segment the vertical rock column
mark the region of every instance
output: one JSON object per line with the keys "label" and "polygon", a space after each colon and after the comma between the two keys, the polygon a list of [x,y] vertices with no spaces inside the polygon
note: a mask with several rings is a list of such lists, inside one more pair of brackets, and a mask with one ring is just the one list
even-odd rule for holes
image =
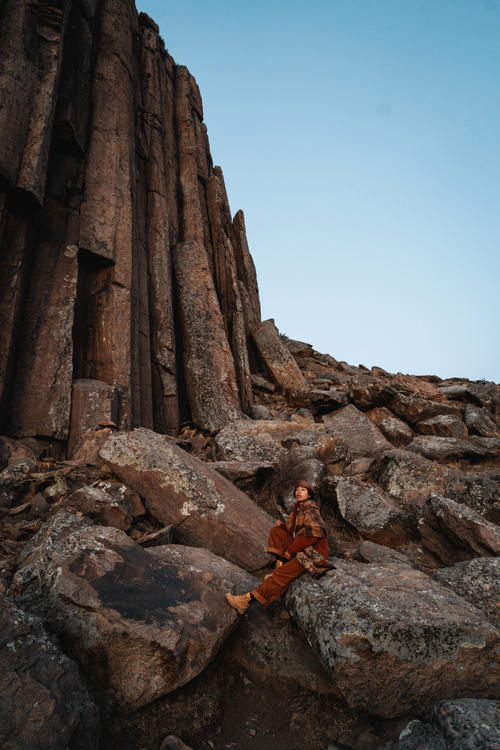
{"label": "vertical rock column", "polygon": [[232,353],[227,338],[211,271],[205,240],[204,210],[200,198],[199,160],[200,152],[199,143],[203,136],[201,101],[196,83],[185,67],[177,67],[175,104],[179,154],[179,178],[182,197],[183,240],[174,247],[174,263],[178,292],[178,301],[187,392],[194,422],[205,430],[216,431],[240,414],[240,406],[237,380]]}
{"label": "vertical rock column", "polygon": [[175,182],[177,167],[174,112],[173,61],[166,53],[156,25],[142,13],[140,17],[141,45],[141,83],[143,102],[143,129],[148,151],[147,156],[145,182],[145,236],[147,249],[151,335],[152,379],[155,429],[160,432],[177,432],[179,425],[179,402],[177,374],[173,289],[173,278],[170,235],[172,225],[176,234],[178,228]]}
{"label": "vertical rock column", "polygon": [[132,3],[115,0],[106,0],[103,9],[93,90],[93,114],[92,131],[85,169],[85,192],[80,214],[79,247],[96,257],[95,274],[95,318],[92,322],[93,340],[89,341],[89,347],[94,363],[94,370],[85,376],[116,385],[121,395],[120,408],[120,427],[127,429],[131,423],[132,357],[132,316],[131,303],[133,264],[135,165],[135,139],[131,136],[135,131],[136,76],[134,54],[134,34],[137,30],[137,17]]}
{"label": "vertical rock column", "polygon": [[247,338],[242,301],[240,296],[234,247],[234,231],[221,167],[215,167],[208,181],[207,195],[213,250],[215,281],[224,322],[226,334],[231,345],[238,381],[241,405],[244,411],[248,411],[252,401],[252,390],[247,345]]}

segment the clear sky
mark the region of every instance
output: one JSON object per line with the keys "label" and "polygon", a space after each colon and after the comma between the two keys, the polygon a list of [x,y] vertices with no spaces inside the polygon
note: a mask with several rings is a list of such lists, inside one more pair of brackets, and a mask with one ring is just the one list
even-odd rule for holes
{"label": "clear sky", "polygon": [[280,331],[350,364],[378,365],[392,372],[500,380],[500,0],[246,0],[137,0],[138,10],[147,12],[158,24],[167,48],[178,64],[186,65],[199,83],[214,164],[222,166],[232,212],[244,209],[250,248],[256,265],[264,318],[273,317]]}

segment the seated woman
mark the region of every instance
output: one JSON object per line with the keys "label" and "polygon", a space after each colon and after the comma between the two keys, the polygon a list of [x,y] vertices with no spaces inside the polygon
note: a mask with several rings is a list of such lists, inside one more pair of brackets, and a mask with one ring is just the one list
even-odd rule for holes
{"label": "seated woman", "polygon": [[292,581],[307,571],[316,576],[332,567],[327,560],[329,552],[325,525],[314,498],[314,488],[304,480],[300,480],[295,483],[295,504],[286,522],[277,521],[270,532],[267,551],[277,557],[275,568],[256,589],[238,596],[227,592],[226,601],[241,614],[245,613],[253,598],[266,608],[284,593]]}

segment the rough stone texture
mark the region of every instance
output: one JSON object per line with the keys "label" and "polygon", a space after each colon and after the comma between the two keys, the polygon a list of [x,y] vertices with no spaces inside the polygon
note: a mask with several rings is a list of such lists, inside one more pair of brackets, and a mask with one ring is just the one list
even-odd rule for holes
{"label": "rough stone texture", "polygon": [[[182,420],[191,419],[207,430],[217,429],[252,403],[247,336],[261,322],[256,272],[248,249],[243,214],[239,212],[232,221],[221,169],[212,165],[200,94],[193,77],[167,54],[156,24],[127,0],[64,3],[20,1],[0,4],[0,82],[3,94],[0,122],[0,430],[13,436],[33,435],[67,441],[70,431],[72,380],[97,380],[114,389],[117,398],[116,419],[121,430],[140,425],[174,433]],[[82,405],[75,412],[74,434],[87,420]],[[203,302],[196,313],[193,298],[199,293]],[[192,285],[186,292],[186,281],[192,272]]]}
{"label": "rough stone texture", "polygon": [[252,335],[258,350],[271,374],[273,379],[280,388],[291,397],[298,400],[305,400],[308,390],[308,385],[291,353],[281,339],[273,319],[263,322],[252,330]]}
{"label": "rough stone texture", "polygon": [[385,744],[381,750],[496,750],[500,745],[500,703],[496,701],[483,700],[471,698],[452,701],[442,701],[433,708],[430,718],[431,723],[424,723],[418,720],[412,720],[402,732],[398,741]]}
{"label": "rough stone texture", "polygon": [[405,527],[405,515],[384,492],[375,486],[365,483],[354,477],[340,477],[336,484],[336,491],[339,510],[343,518],[360,532],[364,538],[389,546],[397,546],[403,542],[408,533]]}
{"label": "rough stone texture", "polygon": [[391,385],[385,381],[368,375],[357,375],[351,379],[350,386],[350,397],[353,403],[359,408],[364,411],[371,408],[385,405],[391,402],[396,393],[395,389]]}
{"label": "rough stone texture", "polygon": [[267,547],[267,537],[274,520],[220,474],[205,464],[176,446],[173,441],[143,428],[139,428],[130,433],[119,433],[111,436],[100,451],[101,456],[121,480],[140,494],[149,512],[164,525],[175,524],[177,537],[182,543],[204,547],[249,570],[261,568],[268,562]]}
{"label": "rough stone texture", "polygon": [[365,539],[359,546],[357,550],[357,554],[363,562],[385,565],[395,563],[406,565],[411,565],[410,559],[404,553],[373,542]]}
{"label": "rough stone texture", "polygon": [[215,438],[216,457],[220,460],[258,461],[277,462],[285,453],[284,446],[290,447],[294,444],[314,446],[318,450],[329,441],[324,425],[315,423],[304,419],[297,421],[267,420],[242,420],[232,423],[221,430]]}
{"label": "rough stone texture", "polygon": [[484,557],[457,563],[450,567],[439,569],[434,576],[438,582],[452,589],[456,593],[484,612],[488,620],[500,630],[500,558]]}
{"label": "rough stone texture", "polygon": [[99,480],[94,483],[80,488],[63,500],[63,507],[74,511],[81,512],[96,520],[100,521],[103,525],[112,526],[125,531],[129,529],[135,519],[145,514],[145,509],[139,496],[124,485],[115,481]]}
{"label": "rough stone texture", "polygon": [[349,400],[349,396],[347,391],[334,388],[324,390],[316,388],[312,388],[309,393],[309,398],[311,405],[311,407],[316,414],[326,414],[340,407],[348,404]]}
{"label": "rough stone texture", "polygon": [[495,481],[487,477],[465,473],[449,468],[405,450],[392,450],[383,454],[376,475],[377,481],[385,490],[403,503],[411,504],[421,508],[432,493],[445,495],[476,510],[489,520],[498,519],[498,506],[499,494]]}
{"label": "rough stone texture", "polygon": [[343,438],[352,456],[369,456],[379,451],[386,450],[392,446],[368,417],[361,413],[354,405],[350,404],[333,413],[323,416],[323,421],[326,425],[328,433]]}
{"label": "rough stone texture", "polygon": [[496,424],[490,417],[488,410],[469,404],[464,408],[464,421],[471,433],[488,437],[498,437],[498,429]]}
{"label": "rough stone texture", "polygon": [[443,697],[449,698],[479,691],[485,697],[496,697],[498,689],[498,633],[478,610],[446,588],[434,582],[422,573],[401,564],[381,566],[351,563],[335,560],[336,570],[329,572],[318,581],[306,580],[303,576],[291,585],[286,599],[287,605],[318,654],[321,661],[350,705],[366,707],[372,713],[386,717],[397,717],[413,710],[424,710]]}
{"label": "rough stone texture", "polygon": [[3,750],[90,750],[99,748],[100,723],[98,711],[82,681],[76,664],[63,654],[55,639],[47,634],[39,618],[2,599],[0,603],[0,744]]}
{"label": "rough stone texture", "polygon": [[172,562],[161,560],[139,546],[119,530],[88,525],[61,510],[33,539],[14,577],[12,590],[16,600],[40,615],[50,628],[64,637],[74,658],[95,686],[110,693],[124,709],[137,709],[193,679],[210,662],[237,621],[237,614],[225,601],[226,582],[207,571],[195,569],[179,560]]}
{"label": "rough stone texture", "polygon": [[68,444],[68,456],[72,458],[73,452],[82,438],[85,432],[111,424],[116,424],[118,420],[118,395],[115,388],[105,383],[93,380],[73,380],[71,407],[71,427]]}
{"label": "rough stone texture", "polygon": [[266,481],[272,476],[274,469],[274,464],[270,462],[248,461],[239,461],[221,461],[211,462],[210,466],[221,474],[238,487],[245,492],[249,490],[261,488]]}
{"label": "rough stone texture", "polygon": [[[449,437],[438,437],[434,436],[424,437],[420,436],[414,438],[410,444],[405,448],[409,451],[413,451],[419,453],[428,459],[445,462],[465,458],[472,459],[494,457],[498,456],[500,452],[500,441],[494,438],[478,438],[469,440],[465,440]],[[492,442],[490,444],[486,443],[487,440]]]}
{"label": "rough stone texture", "polygon": [[419,530],[424,544],[446,564],[452,564],[463,557],[500,555],[500,527],[485,520],[480,514],[468,507],[448,498],[437,495],[431,495],[423,511],[422,517],[419,521]]}
{"label": "rough stone texture", "polygon": [[402,447],[408,445],[414,437],[414,433],[407,424],[395,417],[388,417],[388,418],[381,420],[378,424],[379,429],[392,444],[397,447]]}
{"label": "rough stone texture", "polygon": [[461,409],[455,405],[437,402],[424,398],[417,394],[413,393],[410,394],[398,393],[393,400],[390,406],[391,410],[408,422],[413,425],[423,420],[439,415],[454,415],[460,418],[461,414]]}
{"label": "rough stone texture", "polygon": [[468,435],[468,431],[466,425],[457,417],[453,415],[442,415],[442,414],[418,422],[416,426],[416,431],[423,435],[433,435],[443,437],[448,437],[460,439],[467,439]]}

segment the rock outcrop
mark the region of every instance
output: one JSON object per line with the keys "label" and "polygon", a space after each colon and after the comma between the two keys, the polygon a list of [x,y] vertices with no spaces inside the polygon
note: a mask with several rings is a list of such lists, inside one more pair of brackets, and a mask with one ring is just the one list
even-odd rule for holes
{"label": "rock outcrop", "polygon": [[[241,211],[232,220],[221,169],[212,165],[200,94],[194,77],[167,54],[156,24],[145,14],[138,15],[132,0],[60,3],[49,0],[23,3],[3,3],[0,9],[1,88],[3,93],[0,121],[0,431],[15,436],[40,436],[66,441],[111,409],[120,428],[142,425],[164,432],[177,432],[180,420],[191,419],[204,430],[217,430],[252,404],[248,342],[252,330],[261,323],[258,289]],[[98,382],[93,403],[72,408],[72,386],[84,387]]]}

